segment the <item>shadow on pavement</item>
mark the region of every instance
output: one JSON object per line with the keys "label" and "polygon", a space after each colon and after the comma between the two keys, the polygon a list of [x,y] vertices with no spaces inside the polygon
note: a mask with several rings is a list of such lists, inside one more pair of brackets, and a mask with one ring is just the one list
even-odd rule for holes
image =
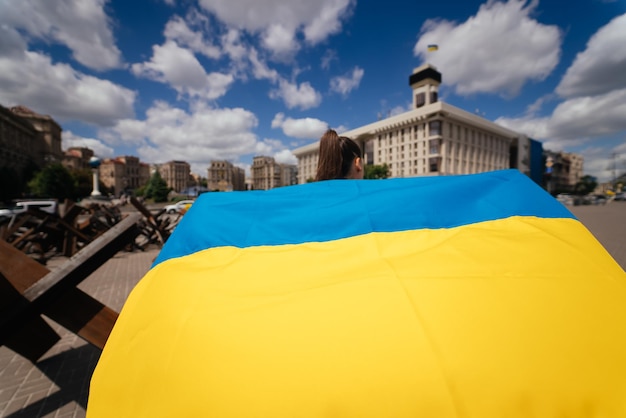
{"label": "shadow on pavement", "polygon": [[59,388],[57,391],[7,416],[7,418],[25,418],[40,417],[54,412],[70,402],[75,402],[85,409],[87,405],[88,393],[90,380],[100,355],[102,351],[88,344],[79,347],[73,348],[41,361],[35,365],[44,374]]}

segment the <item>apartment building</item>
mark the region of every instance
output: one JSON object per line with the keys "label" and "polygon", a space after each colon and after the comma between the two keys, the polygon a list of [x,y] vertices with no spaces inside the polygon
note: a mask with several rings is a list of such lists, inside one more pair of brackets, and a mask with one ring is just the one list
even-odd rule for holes
{"label": "apartment building", "polygon": [[186,189],[189,185],[191,181],[190,174],[190,166],[187,162],[174,160],[158,165],[158,169],[161,176],[165,181],[168,187],[177,192],[180,192]]}
{"label": "apartment building", "polygon": [[61,161],[63,154],[61,148],[61,128],[49,115],[41,115],[23,106],[17,106],[10,108],[0,106],[0,165],[17,185],[30,179],[24,177],[27,171],[42,168],[48,164]]}
{"label": "apartment building", "polygon": [[131,156],[121,156],[114,158],[108,158],[103,160],[99,168],[99,179],[106,187],[112,190],[114,195],[119,195],[122,193],[130,193],[134,190],[147,184],[150,177],[150,165],[143,163],[137,157]]}
{"label": "apartment building", "polygon": [[550,192],[558,192],[573,191],[575,186],[583,175],[583,166],[584,160],[582,156],[573,153],[557,152],[546,150],[545,155],[546,167],[544,177],[544,187]]}
{"label": "apartment building", "polygon": [[[366,164],[388,164],[391,177],[426,176],[475,173],[510,168],[517,168],[537,181],[541,180],[541,143],[476,115],[440,101],[438,97],[438,89],[441,82],[441,74],[429,63],[415,69],[408,82],[412,90],[412,110],[342,133],[358,142],[364,151]],[[316,171],[319,145],[319,141],[291,151],[298,159],[298,183],[304,183],[313,179]]]}
{"label": "apartment building", "polygon": [[207,185],[208,190],[213,191],[221,191],[246,190],[245,177],[245,170],[239,167],[235,166],[231,163],[225,160],[213,160],[208,170]]}
{"label": "apartment building", "polygon": [[297,173],[297,168],[295,165],[281,164],[276,162],[273,157],[261,156],[254,157],[251,169],[252,177],[252,188],[255,190],[268,190],[274,188],[297,184],[298,180]]}
{"label": "apartment building", "polygon": [[43,141],[39,141],[39,146],[35,148],[37,152],[35,159],[37,164],[41,167],[54,162],[61,162],[63,155],[61,140],[61,136],[62,128],[51,116],[39,114],[24,106],[15,106],[10,109],[13,114],[22,118],[29,122],[39,134]]}

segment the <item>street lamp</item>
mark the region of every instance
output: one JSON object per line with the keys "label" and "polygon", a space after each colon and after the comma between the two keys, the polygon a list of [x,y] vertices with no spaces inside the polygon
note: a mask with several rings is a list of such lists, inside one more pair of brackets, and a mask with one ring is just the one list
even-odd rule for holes
{"label": "street lamp", "polygon": [[101,160],[94,156],[89,159],[89,164],[92,169],[93,175],[93,189],[91,193],[91,196],[101,196],[101,192],[99,190],[98,169],[101,164]]}

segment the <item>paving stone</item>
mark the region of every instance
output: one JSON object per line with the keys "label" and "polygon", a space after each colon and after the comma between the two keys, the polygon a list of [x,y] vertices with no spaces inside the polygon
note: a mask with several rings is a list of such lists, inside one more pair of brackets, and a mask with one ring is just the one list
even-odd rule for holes
{"label": "paving stone", "polygon": [[[5,347],[0,347],[0,416],[14,418],[31,417],[84,417],[87,400],[90,379],[100,355],[100,351],[52,321],[44,318],[62,338],[35,365]],[[121,252],[109,260],[78,286],[82,290],[119,312],[131,290],[149,269],[159,250],[157,246],[142,252]],[[52,260],[47,266],[51,271],[62,265],[67,259],[60,257]]]}

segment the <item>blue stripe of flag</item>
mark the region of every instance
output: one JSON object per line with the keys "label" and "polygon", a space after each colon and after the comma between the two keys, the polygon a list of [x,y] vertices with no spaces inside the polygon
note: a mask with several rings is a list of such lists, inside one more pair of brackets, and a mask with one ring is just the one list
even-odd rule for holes
{"label": "blue stripe of flag", "polygon": [[202,194],[185,215],[155,261],[156,265],[168,259],[191,254],[205,249],[222,246],[246,247],[264,245],[296,244],[308,242],[322,242],[375,232],[393,232],[420,229],[452,228],[473,223],[507,218],[513,216],[533,216],[547,218],[575,218],[567,209],[518,170],[504,170],[471,175],[405,178],[378,180],[334,180],[280,188],[268,191],[216,192]]}

